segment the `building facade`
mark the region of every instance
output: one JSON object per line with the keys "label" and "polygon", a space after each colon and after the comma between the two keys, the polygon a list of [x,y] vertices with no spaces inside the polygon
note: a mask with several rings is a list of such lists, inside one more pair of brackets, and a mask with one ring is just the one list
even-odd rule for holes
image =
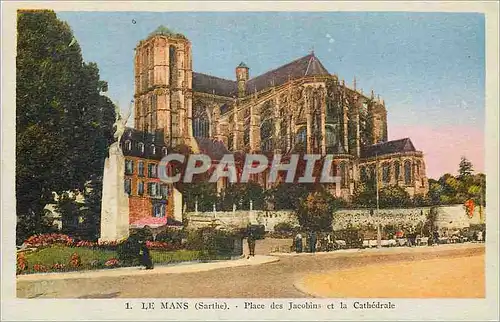
{"label": "building facade", "polygon": [[[181,144],[189,145],[196,152],[209,152],[215,150],[228,152],[289,154],[301,148],[303,152],[334,156],[332,173],[342,176],[341,188],[331,190],[340,197],[350,199],[356,186],[378,176],[380,186],[400,185],[411,195],[427,193],[428,187],[423,153],[416,149],[409,138],[388,142],[387,108],[384,101],[373,93],[365,94],[356,87],[356,79],[350,88],[336,75],[329,72],[313,52],[305,56],[256,77],[251,77],[250,68],[242,62],[235,69],[235,80],[225,79],[192,71],[191,43],[185,36],[173,32],[162,26],[137,45],[135,53],[135,110],[134,129],[129,129],[129,144],[125,135],[122,141],[128,164],[135,168],[125,185],[131,193],[131,214],[141,198],[148,198],[139,208],[145,213],[156,214],[155,206],[145,205],[151,203],[150,186],[154,193],[164,191],[168,201],[168,187],[162,187],[156,177],[140,176],[139,164],[144,163],[143,168],[158,163],[166,149]],[[149,152],[154,145],[155,153]],[[127,144],[134,145],[129,150]]]}

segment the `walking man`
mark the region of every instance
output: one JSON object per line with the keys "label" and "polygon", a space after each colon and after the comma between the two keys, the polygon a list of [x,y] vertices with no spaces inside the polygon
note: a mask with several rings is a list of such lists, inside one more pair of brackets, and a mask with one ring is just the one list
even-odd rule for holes
{"label": "walking man", "polygon": [[301,253],[302,251],[303,246],[302,245],[302,238],[303,238],[301,234],[300,233],[297,233],[296,237],[295,235],[295,249],[296,253]]}
{"label": "walking man", "polygon": [[144,241],[141,240],[140,243],[140,250],[139,252],[141,265],[145,266],[148,270],[153,268],[154,267],[152,259],[148,248]]}
{"label": "walking man", "polygon": [[250,258],[250,256],[255,256],[255,247],[256,241],[254,233],[252,230],[249,230],[247,239],[249,250],[249,256],[246,258]]}

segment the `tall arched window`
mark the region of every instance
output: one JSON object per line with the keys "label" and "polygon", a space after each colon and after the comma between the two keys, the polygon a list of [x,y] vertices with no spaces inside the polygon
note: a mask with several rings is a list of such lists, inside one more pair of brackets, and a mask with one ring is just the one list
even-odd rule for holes
{"label": "tall arched window", "polygon": [[261,146],[261,150],[265,152],[272,151],[273,147],[274,131],[274,113],[271,102],[268,101],[262,105],[261,110],[261,120],[260,130]]}
{"label": "tall arched window", "polygon": [[193,114],[193,133],[194,137],[202,137],[206,138],[210,137],[210,123],[207,112],[205,107],[200,106],[195,108],[195,110]]}
{"label": "tall arched window", "polygon": [[174,46],[169,46],[169,84],[173,85],[175,82],[175,81],[177,78],[175,65],[176,61],[176,50]]}
{"label": "tall arched window", "polygon": [[301,144],[306,150],[307,148],[307,128],[305,127],[301,127],[298,131],[296,137],[296,142],[297,144]]}
{"label": "tall arched window", "polygon": [[367,172],[366,167],[362,166],[361,168],[360,166],[360,177],[362,182],[367,182],[368,180],[368,176]]}
{"label": "tall arched window", "polygon": [[345,162],[341,162],[339,167],[341,178],[341,184],[342,188],[343,188],[347,187],[348,183],[348,170],[347,163]]}
{"label": "tall arched window", "polygon": [[325,131],[326,129],[326,146],[327,148],[331,148],[334,147],[337,141],[337,139],[334,127],[332,126],[327,125]]}
{"label": "tall arched window", "polygon": [[394,161],[394,172],[396,181],[399,181],[400,173],[400,169],[401,171],[400,166],[401,168],[400,162],[396,161],[395,163]]}
{"label": "tall arched window", "polygon": [[369,166],[369,175],[370,179],[371,179],[375,180],[376,178],[376,166],[373,164]]}
{"label": "tall arched window", "polygon": [[410,185],[412,181],[412,175],[411,162],[407,160],[407,161],[404,162],[404,166],[405,184]]}
{"label": "tall arched window", "polygon": [[382,165],[382,181],[385,183],[389,183],[390,181],[390,164],[386,162],[385,161]]}
{"label": "tall arched window", "polygon": [[265,152],[267,152],[272,151],[273,147],[273,143],[272,140],[273,138],[274,124],[272,119],[268,119],[264,121],[263,121],[261,125],[260,133],[261,139],[261,150]]}

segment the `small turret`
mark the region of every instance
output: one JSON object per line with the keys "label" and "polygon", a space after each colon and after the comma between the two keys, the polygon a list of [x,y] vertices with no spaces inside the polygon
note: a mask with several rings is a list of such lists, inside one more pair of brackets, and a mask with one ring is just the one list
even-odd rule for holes
{"label": "small turret", "polygon": [[236,78],[238,85],[238,97],[244,97],[246,94],[246,82],[248,81],[249,77],[249,69],[246,65],[245,63],[241,62],[236,68]]}

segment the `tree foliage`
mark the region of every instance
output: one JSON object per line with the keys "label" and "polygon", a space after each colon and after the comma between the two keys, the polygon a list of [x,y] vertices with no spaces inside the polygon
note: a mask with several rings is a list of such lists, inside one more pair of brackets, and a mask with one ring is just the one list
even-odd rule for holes
{"label": "tree foliage", "polygon": [[469,176],[471,176],[474,170],[473,171],[473,166],[471,162],[466,158],[465,157],[461,157],[461,160],[459,164],[459,168],[458,173],[459,173],[458,178],[463,179],[464,179]]}
{"label": "tree foliage", "polygon": [[260,184],[253,182],[249,182],[247,183],[237,183],[229,185],[222,193],[222,203],[221,208],[224,210],[229,211],[233,209],[233,205],[236,205],[236,208],[239,209],[250,210],[250,200],[252,203],[252,209],[257,210],[261,210],[265,209],[266,205],[266,196],[265,192],[263,188]]}
{"label": "tree foliage", "polygon": [[60,21],[53,11],[43,10],[18,11],[17,40],[16,82],[16,187],[18,226],[18,234],[23,235],[43,232],[48,229],[43,220],[43,210],[46,204],[53,202],[53,191],[60,195],[66,191],[82,191],[86,183],[94,176],[101,176],[108,145],[112,139],[112,126],[114,119],[114,109],[110,100],[100,94],[107,84],[100,80],[96,64],[83,61],[80,47],[67,23]]}
{"label": "tree foliage", "polygon": [[462,157],[459,166],[458,176],[454,176],[448,173],[443,175],[437,180],[429,179],[429,191],[428,196],[432,204],[459,204],[463,203],[467,200],[472,199],[475,204],[486,206],[485,198],[486,190],[486,178],[485,174],[481,173],[474,174],[472,165],[466,158]]}
{"label": "tree foliage", "polygon": [[327,191],[319,188],[318,190],[309,192],[306,197],[301,199],[296,213],[299,224],[304,229],[314,231],[331,231],[332,227],[333,215],[335,210],[339,208],[340,202]]}

